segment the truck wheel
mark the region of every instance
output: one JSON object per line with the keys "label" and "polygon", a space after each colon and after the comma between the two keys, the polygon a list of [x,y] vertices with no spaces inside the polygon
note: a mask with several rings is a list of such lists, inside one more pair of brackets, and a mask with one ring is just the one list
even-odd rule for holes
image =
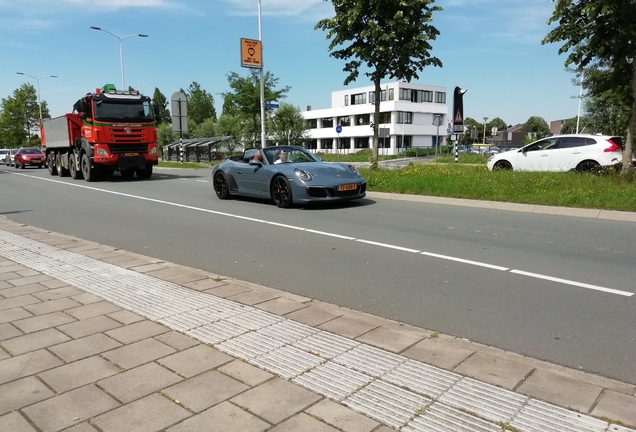
{"label": "truck wheel", "polygon": [[74,179],[81,179],[82,177],[82,172],[77,169],[76,157],[74,153],[69,156],[69,168],[70,176]]}
{"label": "truck wheel", "polygon": [[48,154],[47,158],[47,162],[48,170],[51,176],[57,175],[57,169],[55,163],[55,154],[56,153],[52,152]]}
{"label": "truck wheel", "polygon": [[68,169],[64,168],[61,163],[61,155],[62,154],[58,153],[55,156],[55,160],[56,168],[57,172],[60,177],[65,177],[69,175]]}
{"label": "truck wheel", "polygon": [[141,169],[137,168],[136,170],[136,174],[139,179],[149,179],[152,175],[153,169],[152,164],[147,163],[149,164],[146,164],[146,169]]}
{"label": "truck wheel", "polygon": [[97,174],[96,169],[90,166],[90,160],[87,154],[83,153],[81,161],[81,170],[84,178],[87,182],[91,182],[97,180]]}
{"label": "truck wheel", "polygon": [[120,172],[121,176],[125,178],[129,178],[133,176],[135,174],[135,170],[131,168],[127,169],[126,169]]}

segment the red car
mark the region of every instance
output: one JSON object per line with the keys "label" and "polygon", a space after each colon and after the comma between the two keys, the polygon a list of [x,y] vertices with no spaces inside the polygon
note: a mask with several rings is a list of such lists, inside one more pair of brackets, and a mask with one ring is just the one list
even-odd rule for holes
{"label": "red car", "polygon": [[19,168],[23,169],[27,166],[37,166],[38,168],[42,168],[45,166],[46,158],[43,152],[36,148],[22,148],[15,154],[14,159],[14,164],[16,169]]}

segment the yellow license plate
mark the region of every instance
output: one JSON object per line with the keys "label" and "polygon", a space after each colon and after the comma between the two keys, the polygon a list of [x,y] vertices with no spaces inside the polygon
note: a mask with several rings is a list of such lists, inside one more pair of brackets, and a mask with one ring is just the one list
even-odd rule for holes
{"label": "yellow license plate", "polygon": [[31,159],[32,162],[36,163],[40,163],[41,161],[41,159]]}
{"label": "yellow license plate", "polygon": [[346,191],[355,190],[357,189],[357,185],[355,184],[347,184],[345,185],[339,185],[338,190],[341,191]]}
{"label": "yellow license plate", "polygon": [[125,156],[137,156],[140,154],[136,153],[125,153]]}

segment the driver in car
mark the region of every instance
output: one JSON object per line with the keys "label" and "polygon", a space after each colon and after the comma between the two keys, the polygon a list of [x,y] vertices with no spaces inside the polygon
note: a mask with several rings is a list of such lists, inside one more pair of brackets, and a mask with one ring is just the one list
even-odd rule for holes
{"label": "driver in car", "polygon": [[281,150],[278,156],[278,158],[274,163],[274,164],[278,164],[287,162],[287,156],[285,151],[283,150]]}

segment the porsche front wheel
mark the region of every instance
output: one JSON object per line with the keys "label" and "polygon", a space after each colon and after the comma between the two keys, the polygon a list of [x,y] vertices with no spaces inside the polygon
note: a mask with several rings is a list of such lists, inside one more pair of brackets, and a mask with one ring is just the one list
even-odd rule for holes
{"label": "porsche front wheel", "polygon": [[225,200],[230,198],[230,194],[229,187],[227,180],[225,176],[221,171],[215,174],[213,181],[213,187],[216,194],[219,199]]}
{"label": "porsche front wheel", "polygon": [[292,193],[290,185],[288,180],[283,176],[278,176],[273,179],[271,186],[271,195],[272,199],[276,205],[280,208],[290,208],[293,204]]}

